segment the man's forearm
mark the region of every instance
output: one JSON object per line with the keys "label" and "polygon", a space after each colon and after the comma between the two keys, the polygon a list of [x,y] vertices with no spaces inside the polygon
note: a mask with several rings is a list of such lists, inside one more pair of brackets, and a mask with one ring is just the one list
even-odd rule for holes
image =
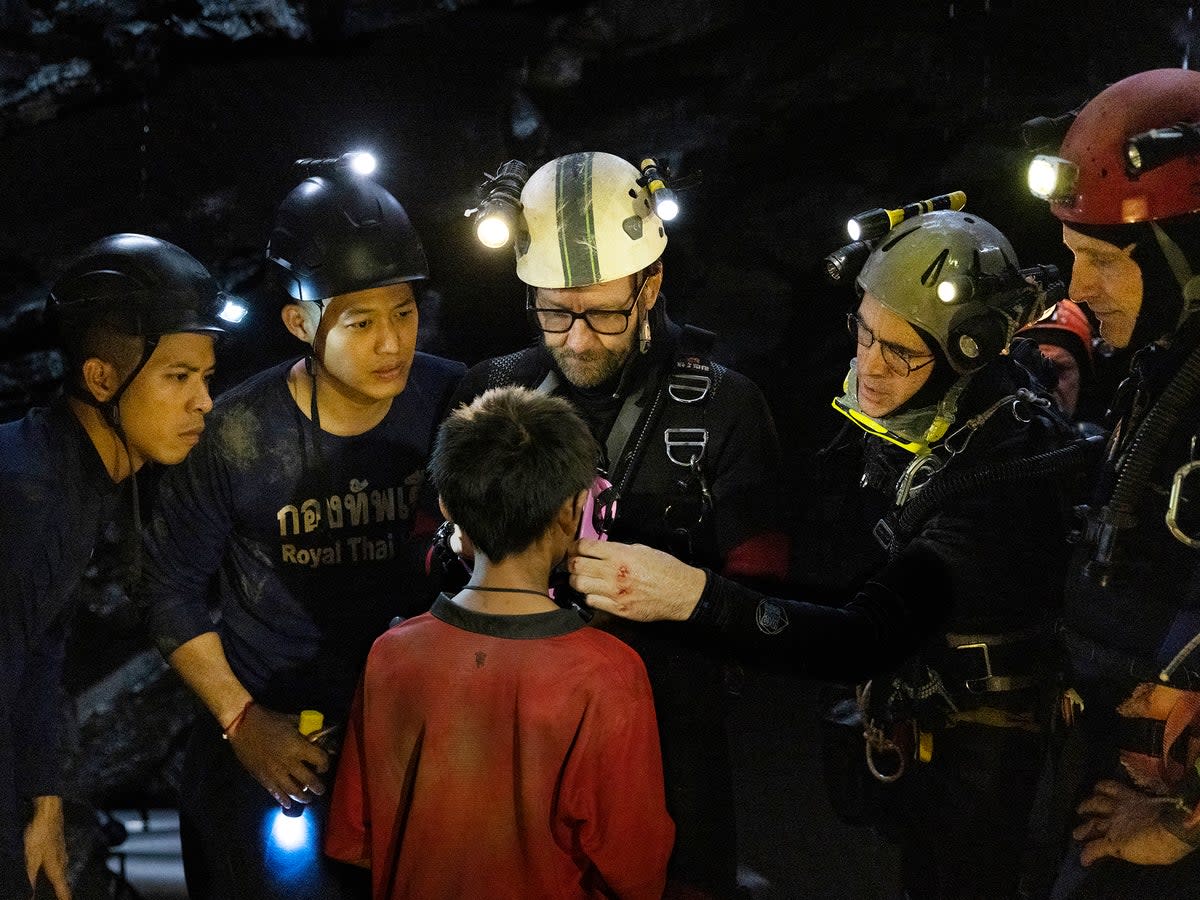
{"label": "man's forearm", "polygon": [[252,696],[230,668],[219,635],[215,632],[206,632],[184,643],[170,655],[169,661],[185,682],[212,713],[224,730],[242,713]]}

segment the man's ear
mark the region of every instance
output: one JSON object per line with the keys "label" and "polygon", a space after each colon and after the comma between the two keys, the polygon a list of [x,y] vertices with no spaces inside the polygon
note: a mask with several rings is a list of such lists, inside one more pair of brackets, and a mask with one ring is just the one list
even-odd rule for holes
{"label": "man's ear", "polygon": [[649,311],[657,301],[663,278],[663,268],[660,260],[650,267],[650,273],[644,286],[642,297],[645,309]]}
{"label": "man's ear", "polygon": [[290,303],[282,307],[281,314],[282,321],[289,332],[298,339],[311,345],[315,339],[315,324],[300,304],[296,303]]}
{"label": "man's ear", "polygon": [[113,364],[97,357],[90,357],[83,362],[81,370],[82,380],[85,387],[99,403],[105,403],[112,399],[120,385],[119,374]]}
{"label": "man's ear", "polygon": [[440,494],[438,497],[438,506],[443,518],[447,521],[453,521],[453,518],[449,512]]}

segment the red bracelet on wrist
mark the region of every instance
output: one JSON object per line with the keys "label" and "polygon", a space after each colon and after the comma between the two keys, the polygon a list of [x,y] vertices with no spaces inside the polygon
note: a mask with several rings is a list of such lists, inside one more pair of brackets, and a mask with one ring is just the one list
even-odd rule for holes
{"label": "red bracelet on wrist", "polygon": [[236,730],[245,717],[248,711],[255,703],[254,699],[250,698],[246,703],[242,709],[222,731],[222,735],[223,739],[228,740],[235,734]]}

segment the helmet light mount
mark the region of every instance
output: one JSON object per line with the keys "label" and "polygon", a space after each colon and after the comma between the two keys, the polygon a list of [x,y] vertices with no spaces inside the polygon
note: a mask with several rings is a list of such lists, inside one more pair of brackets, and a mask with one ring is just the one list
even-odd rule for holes
{"label": "helmet light mount", "polygon": [[825,257],[824,262],[824,272],[829,284],[854,283],[865,262],[876,248],[880,239],[902,222],[915,216],[936,210],[947,210],[960,211],[966,206],[966,194],[962,191],[953,191],[945,194],[907,204],[897,209],[878,208],[855,215],[847,221],[846,229],[852,243],[847,244]]}
{"label": "helmet light mount", "polygon": [[663,221],[668,222],[676,218],[680,209],[677,194],[667,186],[666,180],[671,174],[666,164],[660,165],[654,158],[644,158],[640,165],[640,176],[636,182],[640,185],[646,187],[650,194],[654,211]]}
{"label": "helmet light mount", "polygon": [[1066,296],[1066,287],[1056,266],[1047,264],[1033,266],[999,274],[989,274],[982,272],[974,272],[944,279],[938,282],[936,292],[938,299],[945,304],[968,303],[978,294],[982,296],[1004,293],[1016,294],[1029,293],[1031,300],[1028,310],[1023,311],[1018,317],[1028,321],[1020,323],[1026,325],[1034,311],[1039,315]]}
{"label": "helmet light mount", "polygon": [[473,217],[478,240],[486,247],[497,249],[510,243],[522,208],[521,193],[530,175],[529,167],[522,160],[512,159],[502,164],[494,175],[485,175],[485,180],[479,190],[481,199],[478,206],[464,211],[464,216]]}
{"label": "helmet light mount", "polygon": [[1022,141],[1028,149],[1036,151],[1059,146],[1078,114],[1079,108],[1058,116],[1050,117],[1040,115],[1028,120],[1021,125],[1020,130]]}
{"label": "helmet light mount", "polygon": [[897,209],[879,208],[862,212],[850,218],[846,225],[847,233],[852,242],[878,239],[902,222],[918,215],[937,210],[949,210],[960,211],[965,206],[966,196],[964,191],[956,191],[907,204]]}

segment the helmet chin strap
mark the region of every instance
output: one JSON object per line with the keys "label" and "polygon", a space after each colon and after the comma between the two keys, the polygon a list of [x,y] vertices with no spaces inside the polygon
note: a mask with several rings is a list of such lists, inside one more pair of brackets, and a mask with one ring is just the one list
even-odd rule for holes
{"label": "helmet chin strap", "polygon": [[649,314],[645,306],[645,300],[643,294],[645,287],[649,279],[645,278],[638,289],[637,305],[639,318],[638,327],[639,331],[638,340],[640,354],[644,355],[649,352],[651,345],[651,327],[649,319]]}
{"label": "helmet chin strap", "polygon": [[309,352],[304,359],[304,367],[310,381],[310,419],[318,435],[320,430],[319,408],[317,396],[317,375],[316,371],[319,361],[315,356],[315,350]]}
{"label": "helmet chin strap", "polygon": [[1195,276],[1185,253],[1157,222],[1150,222],[1152,231],[1171,272],[1179,286],[1183,297],[1183,302],[1177,327],[1183,323],[1200,305],[1200,277]]}

